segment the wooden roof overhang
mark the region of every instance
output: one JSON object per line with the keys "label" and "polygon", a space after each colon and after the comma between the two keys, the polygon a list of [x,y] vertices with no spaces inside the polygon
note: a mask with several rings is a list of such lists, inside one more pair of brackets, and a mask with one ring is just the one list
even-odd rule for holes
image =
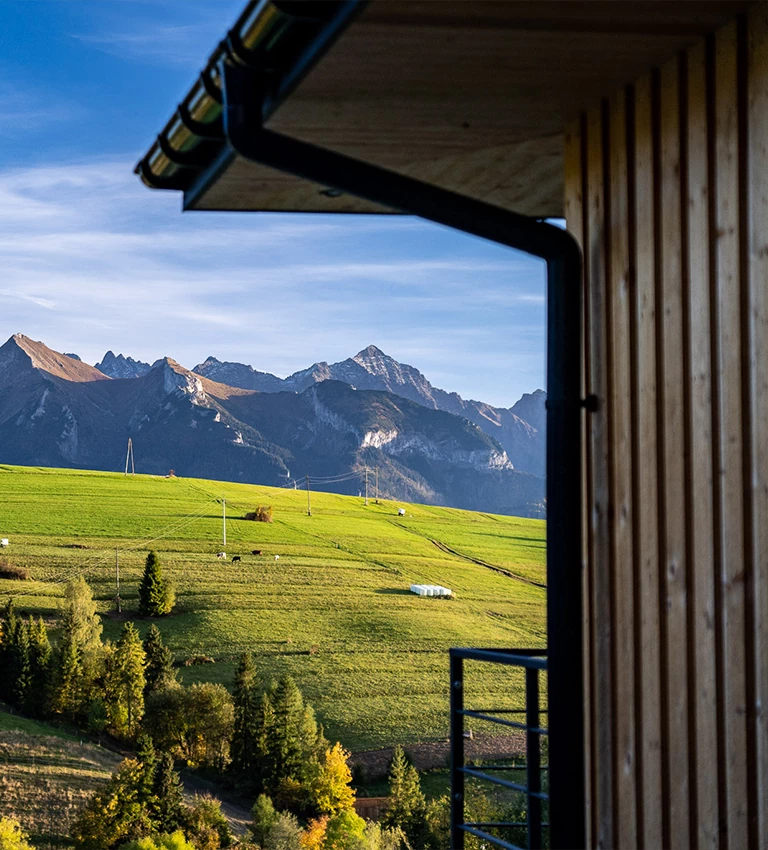
{"label": "wooden roof overhang", "polygon": [[265,127],[479,200],[536,217],[562,216],[562,133],[567,121],[725,23],[749,5],[735,0],[585,0],[333,0],[262,0],[251,2],[209,60],[205,70],[136,169],[149,186],[183,190],[185,210],[388,212],[384,207],[245,160],[228,147],[221,134],[221,82],[217,71],[222,58],[262,69],[265,89],[263,117]]}

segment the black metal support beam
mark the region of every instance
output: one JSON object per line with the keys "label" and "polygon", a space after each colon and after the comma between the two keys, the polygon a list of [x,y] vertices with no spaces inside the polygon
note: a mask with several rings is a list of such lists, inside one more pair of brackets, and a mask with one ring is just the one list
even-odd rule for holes
{"label": "black metal support beam", "polygon": [[451,785],[451,850],[464,850],[464,833],[458,826],[463,820],[465,789],[463,719],[463,658],[451,654],[449,662],[450,666],[450,730],[451,742],[450,763]]}
{"label": "black metal support beam", "polygon": [[582,260],[579,246],[569,234],[560,228],[265,129],[262,125],[263,103],[268,86],[258,71],[223,61],[220,66],[224,98],[223,120],[226,143],[239,156],[313,182],[519,250],[545,260],[547,264],[547,548],[547,592],[550,761],[550,847],[576,849],[585,845],[585,806],[582,623],[581,502],[581,437],[583,401],[581,397],[581,314]]}

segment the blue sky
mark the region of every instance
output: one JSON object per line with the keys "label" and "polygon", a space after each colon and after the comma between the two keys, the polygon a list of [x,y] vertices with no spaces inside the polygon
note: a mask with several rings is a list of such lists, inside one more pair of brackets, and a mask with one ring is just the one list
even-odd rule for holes
{"label": "blue sky", "polygon": [[0,337],[20,332],[93,363],[109,348],[149,361],[168,354],[190,368],[209,355],[247,363],[282,376],[319,360],[338,361],[373,343],[396,358],[420,368],[435,385],[501,406],[511,406],[523,393],[544,386],[544,269],[540,263],[514,252],[412,218],[180,213],[180,195],[146,190],[131,170],[185,93],[208,54],[241,9],[244,0],[1,0],[0,17]]}

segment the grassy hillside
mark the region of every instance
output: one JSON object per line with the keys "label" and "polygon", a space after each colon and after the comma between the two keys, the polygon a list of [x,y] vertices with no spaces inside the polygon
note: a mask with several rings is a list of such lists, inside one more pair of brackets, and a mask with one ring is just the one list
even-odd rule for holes
{"label": "grassy hillside", "polygon": [[13,716],[0,709],[0,815],[16,817],[30,834],[36,847],[67,846],[60,840],[68,831],[72,820],[93,792],[110,777],[121,759],[118,755],[91,744],[83,743],[51,727]]}
{"label": "grassy hillside", "polygon": [[[0,603],[12,592],[21,610],[54,615],[65,579],[82,571],[91,584],[104,615],[105,636],[116,637],[123,623],[111,614],[115,592],[115,548],[119,549],[121,593],[128,614],[136,609],[138,580],[148,548],[156,549],[179,594],[176,613],[158,623],[179,662],[201,653],[215,658],[215,664],[183,668],[185,681],[210,680],[229,684],[237,654],[251,648],[265,677],[291,672],[315,708],[329,735],[356,750],[447,735],[448,647],[455,645],[541,647],[545,640],[545,530],[543,522],[426,506],[388,503],[363,505],[363,499],[313,492],[310,518],[305,492],[212,481],[0,466],[0,537],[10,537],[11,544],[1,556],[30,570],[29,581],[0,580]],[[478,666],[467,698],[479,703],[520,704],[520,673],[484,675]],[[407,588],[414,582],[441,584],[455,590],[453,601],[414,597]],[[221,496],[227,499],[227,555],[242,555],[241,564],[216,560],[215,553],[222,548]],[[273,524],[248,522],[238,517],[260,505],[273,505]],[[398,517],[398,507],[406,507],[406,517]]]}

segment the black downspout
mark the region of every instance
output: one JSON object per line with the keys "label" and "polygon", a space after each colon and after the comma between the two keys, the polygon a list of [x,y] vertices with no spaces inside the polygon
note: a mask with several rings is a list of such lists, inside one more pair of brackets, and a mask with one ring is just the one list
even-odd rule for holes
{"label": "black downspout", "polygon": [[557,227],[265,129],[262,125],[262,100],[266,82],[258,70],[224,62],[220,63],[224,98],[224,130],[227,143],[241,157],[340,191],[483,238],[546,260],[547,266],[547,581],[550,839],[552,850],[574,850],[586,846],[582,616],[581,434],[583,401],[581,397],[581,326],[582,260],[580,248],[571,235]]}

